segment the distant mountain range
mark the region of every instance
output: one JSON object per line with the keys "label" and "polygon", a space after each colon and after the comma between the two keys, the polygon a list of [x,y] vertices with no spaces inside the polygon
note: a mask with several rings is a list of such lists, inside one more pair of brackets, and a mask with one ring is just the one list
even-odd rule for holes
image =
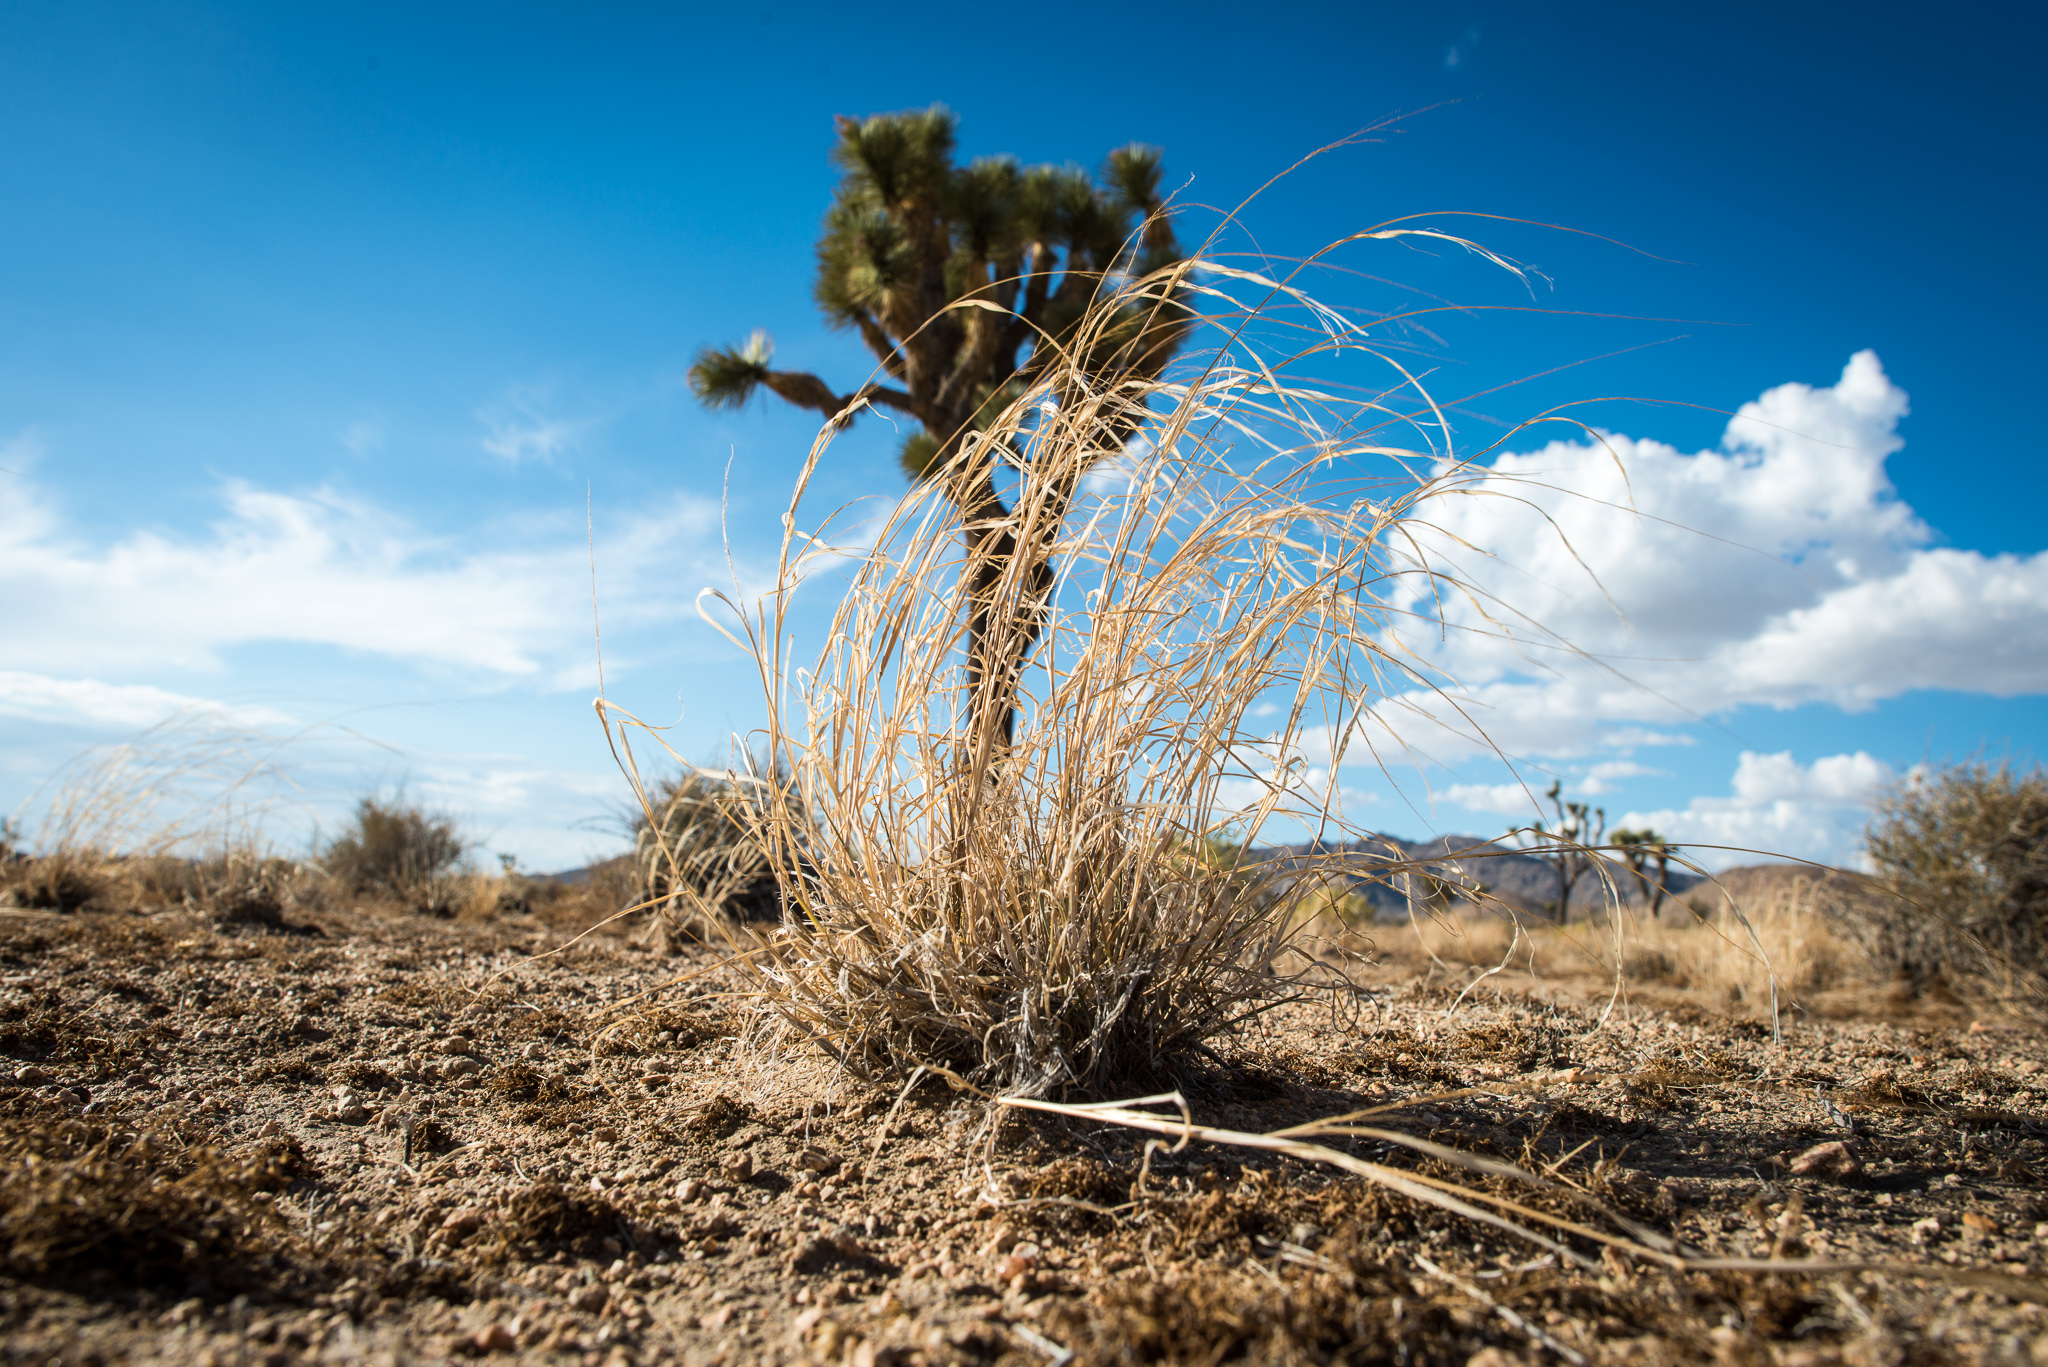
{"label": "distant mountain range", "polygon": [[[1434,885],[1479,890],[1523,910],[1540,911],[1556,900],[1557,875],[1549,861],[1478,836],[1450,835],[1419,842],[1376,834],[1357,841],[1259,847],[1246,852],[1247,861],[1289,863],[1348,885],[1347,890],[1365,900],[1380,918],[1401,919],[1408,915],[1408,897],[1427,898]],[[1605,896],[1597,874],[1587,873],[1573,889],[1573,907],[1594,905]],[[1641,901],[1641,889],[1617,858],[1609,866],[1618,893],[1625,902]],[[1697,875],[1672,867],[1664,879],[1668,895],[1678,897],[1704,880]],[[1392,865],[1411,866],[1396,873]]]}
{"label": "distant mountain range", "polygon": [[[1246,862],[1292,864],[1305,874],[1316,869],[1368,903],[1380,919],[1406,919],[1410,892],[1420,899],[1430,895],[1429,880],[1457,888],[1484,889],[1487,895],[1524,911],[1540,912],[1556,899],[1556,875],[1548,861],[1477,836],[1451,835],[1417,843],[1386,835],[1373,835],[1356,841],[1256,847],[1246,852]],[[587,883],[598,873],[629,861],[627,854],[584,867],[538,876],[541,880],[577,886]],[[1571,903],[1576,909],[1592,906],[1603,897],[1599,879],[1589,872],[1576,886]],[[1641,901],[1641,891],[1617,858],[1609,867],[1623,902]],[[1675,899],[1705,880],[1674,866],[1664,880],[1669,895]],[[1414,862],[1423,867],[1396,872],[1389,866]]]}

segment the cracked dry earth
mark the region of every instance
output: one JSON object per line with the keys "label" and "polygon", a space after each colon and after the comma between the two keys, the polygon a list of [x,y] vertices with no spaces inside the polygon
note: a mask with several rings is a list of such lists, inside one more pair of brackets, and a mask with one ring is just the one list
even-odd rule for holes
{"label": "cracked dry earth", "polygon": [[[1780,1275],[1670,1271],[1608,1255],[1586,1269],[1320,1165],[1202,1143],[1145,1157],[1145,1136],[1104,1124],[1004,1113],[929,1082],[904,1098],[841,1076],[815,1051],[775,1044],[708,955],[663,957],[622,939],[565,939],[531,917],[476,924],[318,913],[289,933],[219,927],[190,914],[85,913],[0,919],[0,1329],[8,1361],[251,1364],[531,1359],[556,1363],[1453,1363],[2048,1363],[2048,1317],[2027,1297],[1892,1272]],[[1262,1131],[1402,1098],[1431,1097],[1379,1122],[1545,1169],[1709,1254],[1866,1259],[2039,1278],[2047,1260],[2044,1044],[2026,1033],[1849,1021],[1799,1024],[1781,1048],[1762,1025],[1673,1010],[1600,1015],[1600,1006],[1508,996],[1444,1014],[1452,994],[1397,982],[1283,1008],[1172,1074],[1201,1122]],[[1458,1173],[1407,1151],[1357,1141],[1356,1154],[1444,1178]]]}

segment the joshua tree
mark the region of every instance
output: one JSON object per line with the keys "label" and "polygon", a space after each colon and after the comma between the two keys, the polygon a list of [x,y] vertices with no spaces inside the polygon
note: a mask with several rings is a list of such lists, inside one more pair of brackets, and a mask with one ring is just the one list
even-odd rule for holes
{"label": "joshua tree", "polygon": [[[1190,314],[1155,291],[1149,303],[1115,302],[1120,286],[1180,259],[1174,231],[1160,196],[1159,151],[1135,143],[1111,153],[1096,180],[1076,168],[1022,167],[1006,156],[955,165],[955,116],[938,105],[926,110],[839,120],[834,159],[843,173],[817,247],[816,299],[833,326],[856,329],[886,377],[842,395],[815,374],[771,369],[773,342],[759,330],[743,345],[704,348],[689,369],[690,386],[711,407],[738,408],[761,387],[838,425],[851,421],[862,407],[888,407],[919,424],[901,445],[900,462],[911,480],[934,480],[957,512],[967,550],[969,733],[977,750],[1011,741],[1018,676],[1043,627],[1053,582],[1050,551],[1087,461],[1036,471],[1014,449],[1000,452],[1024,481],[1049,480],[1031,491],[1038,512],[1022,534],[997,488],[997,454],[973,440],[1065,352],[1091,304],[1122,308],[1114,326],[1086,332],[1093,343],[1074,371],[1095,395],[1113,392],[1119,380],[1156,378],[1186,336]],[[1144,420],[1142,407],[1109,408],[1090,444],[1096,460],[1115,456]]]}
{"label": "joshua tree", "polygon": [[1556,814],[1554,827],[1540,818],[1533,826],[1509,832],[1510,837],[1527,834],[1538,842],[1530,852],[1550,864],[1557,878],[1558,892],[1553,909],[1555,919],[1561,923],[1568,919],[1568,900],[1579,879],[1594,866],[1596,856],[1590,851],[1604,840],[1605,809],[1591,809],[1584,803],[1563,801],[1560,781],[1554,781],[1544,796]]}
{"label": "joshua tree", "polygon": [[[1678,849],[1651,828],[1636,830],[1624,828],[1613,833],[1613,841],[1620,849],[1626,863],[1641,889],[1651,915],[1655,919],[1667,894],[1666,884],[1669,862]],[[1654,860],[1656,867],[1654,878],[1648,873],[1648,865]]]}

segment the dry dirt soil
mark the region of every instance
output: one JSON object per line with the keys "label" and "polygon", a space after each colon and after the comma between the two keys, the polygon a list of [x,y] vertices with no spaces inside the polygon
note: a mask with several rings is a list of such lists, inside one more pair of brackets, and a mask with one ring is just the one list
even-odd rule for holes
{"label": "dry dirt soil", "polygon": [[[761,1031],[711,953],[662,954],[619,937],[579,942],[529,916],[479,924],[306,913],[295,927],[220,927],[191,912],[0,916],[0,1332],[7,1362],[399,1362],[1006,1364],[1127,1363],[2048,1363],[2048,1317],[2036,1302],[2048,1264],[2048,1069],[2040,1036],[1979,1021],[1794,1018],[1780,1044],[1767,1027],[1667,1002],[1655,1009],[1552,989],[1466,998],[1386,964],[1345,992],[1311,994],[1162,1072],[1152,1090],[1180,1087],[1198,1120],[1253,1132],[1416,1097],[1377,1123],[1541,1168],[1709,1255],[1881,1261],[1928,1270],[1781,1274],[1667,1270],[1577,1241],[1585,1267],[1316,1163],[1202,1143],[1146,1157],[1145,1136],[1112,1125],[1002,1112],[928,1078],[901,1100]],[[1430,1176],[1473,1178],[1405,1149],[1357,1139],[1353,1153]],[[1567,1213],[1570,1191],[1528,1198]]]}

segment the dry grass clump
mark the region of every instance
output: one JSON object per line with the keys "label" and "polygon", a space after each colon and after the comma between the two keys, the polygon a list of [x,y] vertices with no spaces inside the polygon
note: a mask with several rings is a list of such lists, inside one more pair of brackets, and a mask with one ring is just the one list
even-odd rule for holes
{"label": "dry grass clump", "polygon": [[[718,939],[729,922],[775,921],[781,914],[779,889],[771,861],[757,834],[763,823],[756,804],[794,801],[785,775],[756,782],[751,775],[728,776],[690,769],[645,789],[646,804],[634,822],[632,902],[651,908],[672,937],[700,940]],[[800,827],[803,814],[794,810],[790,819]]]}
{"label": "dry grass clump", "polygon": [[1850,928],[1869,956],[1886,970],[1917,980],[1939,972],[2007,991],[2031,989],[2035,998],[2048,973],[2048,772],[2015,770],[2010,763],[1971,762],[1912,776],[1880,796],[1866,846],[1880,882],[1896,896],[1859,907]]}
{"label": "dry grass clump", "polygon": [[[1726,889],[1713,882],[1694,890],[1680,906],[1687,916],[1651,919],[1633,905],[1614,903],[1585,921],[1566,926],[1496,907],[1467,905],[1452,913],[1418,918],[1411,924],[1374,928],[1374,947],[1389,957],[1422,960],[1468,978],[1497,971],[1546,979],[1603,979],[1629,986],[1654,985],[1695,994],[1721,1010],[1769,1012],[1859,983],[1881,983],[1887,975],[1874,967],[1849,935],[1847,921],[1857,897],[1853,881],[1834,871],[1785,871],[1789,876],[1739,881]],[[1326,909],[1326,932],[1340,922]],[[1331,943],[1345,944],[1342,932],[1333,932]]]}
{"label": "dry grass clump", "polygon": [[[1383,643],[1386,617],[1437,577],[1414,558],[1404,528],[1465,469],[1387,444],[1397,415],[1386,393],[1356,402],[1287,377],[1305,358],[1364,348],[1365,332],[1286,285],[1206,259],[1127,283],[1060,355],[1036,371],[1030,388],[899,504],[858,562],[821,659],[807,669],[790,660],[787,604],[827,533],[798,534],[793,503],[777,589],[736,614],[768,695],[768,751],[788,766],[803,822],[768,804],[756,826],[790,913],[747,962],[765,1001],[789,1024],[865,1076],[941,1067],[1019,1095],[1107,1088],[1138,1079],[1275,996],[1293,908],[1314,880],[1202,856],[1228,830],[1252,844],[1269,822],[1349,835],[1334,777],[1385,672],[1410,677]],[[1190,324],[1217,328],[1222,344],[1155,379],[1100,364],[1131,308],[1179,309],[1198,295],[1218,308]],[[961,529],[950,510],[974,504],[948,486],[1016,486],[1001,523]],[[1286,329],[1286,354],[1267,355],[1249,339],[1263,325]],[[837,432],[829,423],[813,448],[805,482]],[[1224,290],[1250,288],[1262,302],[1243,309]]]}
{"label": "dry grass clump", "polygon": [[387,898],[427,915],[453,916],[459,905],[453,873],[467,850],[453,820],[405,803],[402,798],[365,797],[359,801],[350,825],[320,853],[320,863],[345,895]]}
{"label": "dry grass clump", "polygon": [[288,911],[316,904],[323,884],[319,871],[303,862],[249,847],[228,847],[192,859],[165,855],[127,861],[113,861],[110,866],[124,882],[131,905],[150,907],[181,907],[206,915],[218,925],[273,929],[283,927]]}
{"label": "dry grass clump", "polygon": [[33,812],[32,834],[11,820],[0,835],[0,904],[67,913],[98,905],[149,908],[180,906],[200,911],[225,924],[277,926],[284,911],[310,897],[315,879],[303,864],[276,856],[263,833],[264,822],[289,786],[277,758],[284,741],[230,725],[211,712],[181,713],[129,740],[88,751],[64,767],[24,808]]}
{"label": "dry grass clump", "polygon": [[1703,889],[1694,898],[1692,918],[1635,923],[1627,932],[1621,968],[1632,981],[1658,983],[1701,994],[1716,1003],[1745,1010],[1769,1011],[1773,1001],[1774,978],[1780,1006],[1806,1001],[1869,976],[1862,954],[1843,935],[1843,903],[1827,877],[1796,877],[1776,890],[1740,900],[1741,918],[1735,914],[1736,903],[1724,893]]}

